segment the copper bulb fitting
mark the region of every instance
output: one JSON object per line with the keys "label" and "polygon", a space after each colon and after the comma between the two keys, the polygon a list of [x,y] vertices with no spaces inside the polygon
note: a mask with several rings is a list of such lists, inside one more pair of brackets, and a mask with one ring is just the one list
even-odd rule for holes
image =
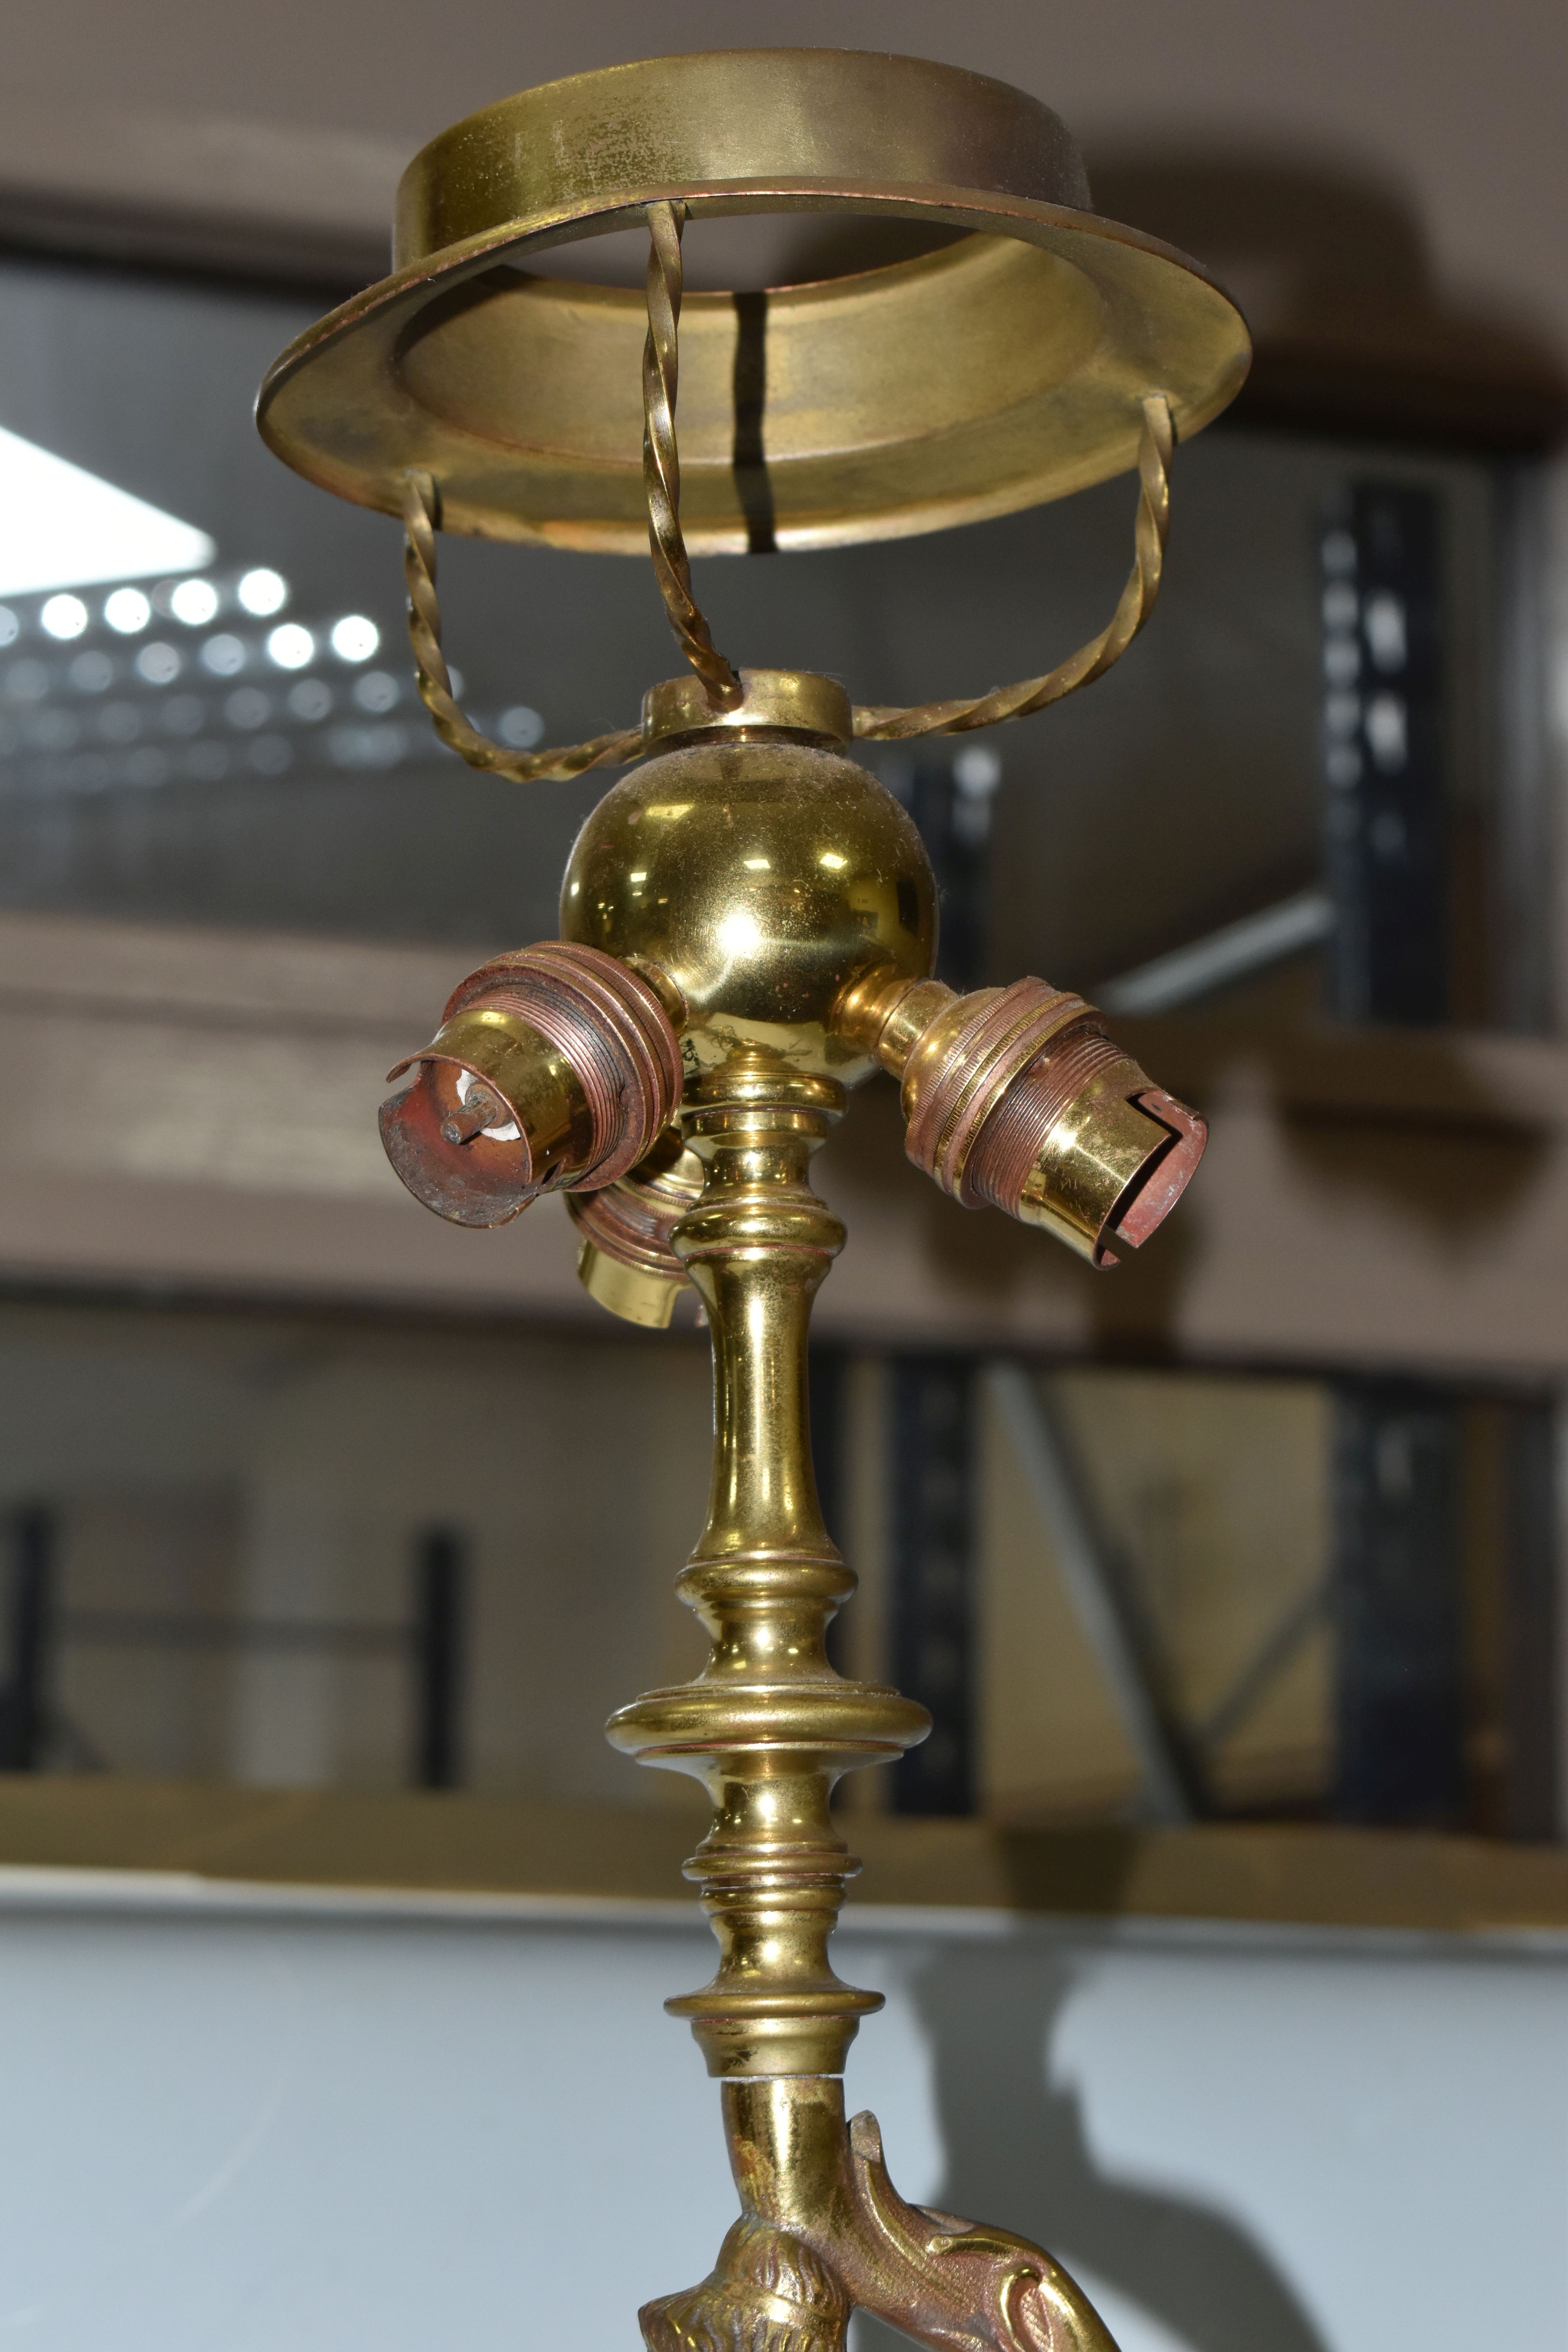
{"label": "copper bulb fitting", "polygon": [[465,980],[450,998],[432,1044],[394,1066],[390,1079],[413,1070],[413,1083],[383,1104],[379,1123],[387,1157],[404,1183],[425,1205],[455,1223],[486,1227],[506,1222],[549,1189],[589,1190],[612,1184],[644,1158],[679,1100],[682,1066],[671,1012],[679,1013],[668,982],[590,947],[551,940],[494,959]]}
{"label": "copper bulb fitting", "polygon": [[656,1329],[669,1325],[679,1294],[690,1279],[669,1243],[675,1225],[695,1206],[704,1186],[701,1160],[686,1147],[675,1124],[661,1132],[648,1154],[626,1175],[600,1190],[570,1197],[567,1207],[581,1238],[577,1272],[582,1284],[597,1303],[627,1320]]}
{"label": "copper bulb fitting", "polygon": [[879,983],[874,975],[847,993],[837,1025],[866,1045],[901,1083],[908,1157],[966,1207],[990,1206],[1053,1233],[1097,1266],[1114,1265],[1113,1238],[1136,1248],[1156,1229],[1189,1181],[1207,1140],[1204,1119],[1158,1087],[1107,1035],[1089,1004],[1034,977],[960,997],[938,982]]}

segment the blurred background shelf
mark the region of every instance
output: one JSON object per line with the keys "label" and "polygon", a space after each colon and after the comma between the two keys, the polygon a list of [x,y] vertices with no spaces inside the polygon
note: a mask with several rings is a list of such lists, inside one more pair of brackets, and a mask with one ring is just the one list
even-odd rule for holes
{"label": "blurred background shelf", "polygon": [[[1117,1022],[1134,1053],[1209,1118],[1212,1146],[1182,1220],[1111,1275],[1096,1275],[996,1218],[949,1219],[903,1158],[894,1089],[874,1081],[823,1157],[821,1187],[849,1220],[852,1238],[817,1310],[821,1335],[878,1346],[1023,1349],[1045,1358],[1086,1350],[1206,1365],[1402,1369],[1505,1383],[1554,1379],[1568,1362],[1568,1052],[1552,1041],[1476,1032],[1289,1025],[1213,1013]],[[574,1242],[560,1203],[545,1201],[508,1227],[477,1234],[448,1228],[410,1202],[386,1167],[374,1124],[387,1067],[426,1037],[448,991],[485,951],[0,913],[0,1077],[12,1110],[0,1135],[0,1285],[15,1293],[62,1292],[523,1320],[615,1332],[574,1281]]]}

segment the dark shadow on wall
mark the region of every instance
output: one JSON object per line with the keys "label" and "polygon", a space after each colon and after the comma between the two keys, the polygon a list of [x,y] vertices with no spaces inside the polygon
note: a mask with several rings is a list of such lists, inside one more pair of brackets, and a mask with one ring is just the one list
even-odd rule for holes
{"label": "dark shadow on wall", "polygon": [[[1568,379],[1562,354],[1532,324],[1441,284],[1432,268],[1425,227],[1402,189],[1372,168],[1307,152],[1294,155],[1215,139],[1200,148],[1098,148],[1088,156],[1094,205],[1103,215],[1155,235],[1200,260],[1243,305],[1258,343],[1254,373],[1235,411],[1236,421],[1517,453],[1550,447],[1568,431]],[[810,217],[773,226],[760,276],[730,282],[791,285],[890,266],[948,244],[958,232],[912,221]]]}
{"label": "dark shadow on wall", "polygon": [[1089,157],[1097,209],[1169,241],[1209,268],[1247,311],[1258,349],[1252,377],[1235,410],[1235,421],[1394,437],[1403,441],[1524,453],[1553,446],[1568,429],[1568,381],[1562,355],[1527,321],[1504,316],[1436,281],[1422,223],[1399,188],[1372,172],[1307,156],[1269,154],[1215,144],[1201,150],[1108,151]]}
{"label": "dark shadow on wall", "polygon": [[[1193,2352],[1327,2352],[1321,2337],[1286,2279],[1240,2224],[1201,2200],[1120,2182],[1104,2170],[1090,2146],[1078,2093],[1049,2081],[1046,2053],[1082,1966],[1073,1957],[1035,1945],[1026,1952],[957,1943],[945,1947],[919,1979],[914,1995],[936,2062],[936,2094],[948,2168],[931,2202],[970,2219],[1019,2231],[1137,2304]],[[858,2352],[889,2352],[905,2339],[862,2314],[855,2320]],[[899,2152],[888,2151],[896,2180]]]}

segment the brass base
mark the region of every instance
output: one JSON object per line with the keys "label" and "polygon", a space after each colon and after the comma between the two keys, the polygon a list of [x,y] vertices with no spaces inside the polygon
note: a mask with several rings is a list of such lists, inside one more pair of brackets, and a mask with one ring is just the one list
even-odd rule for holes
{"label": "brass base", "polygon": [[861,2308],[938,2352],[1114,2352],[1114,2342],[1086,2294],[1052,2256],[1015,2233],[908,2204],[890,2183],[875,2116],[863,2113],[846,2125],[841,2086],[835,2081],[800,2081],[727,2085],[723,2104],[731,2167],[743,2214],[728,2233],[713,2273],[697,2288],[658,2299],[638,2314],[648,2352],[842,2352],[850,2309]]}

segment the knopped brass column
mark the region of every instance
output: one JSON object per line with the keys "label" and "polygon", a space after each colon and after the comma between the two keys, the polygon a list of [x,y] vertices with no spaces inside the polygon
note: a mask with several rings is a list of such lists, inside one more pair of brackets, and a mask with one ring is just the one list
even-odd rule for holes
{"label": "knopped brass column", "polygon": [[729,2154],[743,2209],[708,2281],[646,2305],[639,2317],[650,2352],[841,2352],[851,2308],[861,2306],[946,2352],[1115,2352],[1100,2319],[1063,2269],[1026,2240],[907,2205],[889,2182],[874,2117],[847,2121],[840,2076],[859,2020],[883,1999],[843,1983],[826,1948],[855,1861],[831,1822],[831,1791],[846,1770],[894,1757],[929,1730],[926,1711],[887,1687],[841,1678],[826,1656],[826,1628],[857,1582],[826,1534],[809,1454],[806,1338],[813,1299],[844,1240],[844,1228],[808,1185],[809,1160],[843,1108],[843,1088],[820,1076],[784,1076],[761,1055],[744,1055],[700,1083],[680,1122],[707,1174],[699,1205],[673,1228],[672,1245],[707,1307],[714,1364],[715,1446],[709,1521],[677,1588],[711,1635],[711,1656],[694,1681],[649,1694],[611,1718],[611,1740],[643,1762],[689,1772],[705,1781],[714,1805],[713,1825],[689,1864],[721,1946],[720,1966],[710,1984],[665,2005],[690,2021],[712,2074],[722,2076]]}
{"label": "knopped brass column", "polygon": [[833,1971],[826,1948],[856,1863],[829,1818],[832,1789],[847,1769],[895,1757],[930,1729],[926,1711],[889,1688],[842,1679],[826,1656],[826,1628],[857,1581],[826,1537],[807,1444],[806,1340],[812,1301],[844,1239],[844,1228],[807,1183],[808,1161],[844,1108],[843,1089],[830,1079],[773,1070],[746,1056],[703,1081],[681,1116],[688,1144],[704,1161],[707,1181],[698,1207],[674,1228],[673,1247],[703,1299],[713,1337],[715,1450],[709,1523],[677,1587],[712,1638],[711,1657],[694,1682],[649,1694],[612,1718],[609,1738],[641,1761],[690,1773],[706,1784],[715,1807],[713,1827],[688,1865],[721,1944],[721,1966],[709,1986],[666,2004],[690,2020],[711,2074],[727,2077],[839,2074],[861,2015],[881,2007],[881,1996],[847,1987]]}

